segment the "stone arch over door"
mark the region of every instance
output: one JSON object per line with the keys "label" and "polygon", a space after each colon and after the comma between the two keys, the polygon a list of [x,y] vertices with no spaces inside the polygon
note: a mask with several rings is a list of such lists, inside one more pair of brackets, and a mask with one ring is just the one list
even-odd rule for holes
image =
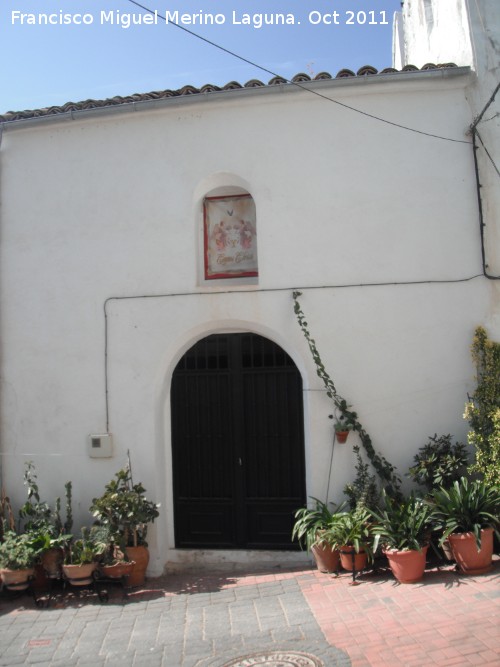
{"label": "stone arch over door", "polygon": [[171,399],[172,447],[175,540],[176,548],[267,549],[292,549],[291,536],[294,511],[305,503],[305,474],[302,378],[292,359],[283,349],[270,340],[254,333],[211,334],[199,341],[186,352],[177,365],[172,378]]}

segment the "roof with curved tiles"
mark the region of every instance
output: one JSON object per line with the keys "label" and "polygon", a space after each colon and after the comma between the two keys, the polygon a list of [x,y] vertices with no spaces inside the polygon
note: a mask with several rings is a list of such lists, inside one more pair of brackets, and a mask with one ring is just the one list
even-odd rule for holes
{"label": "roof with curved tiles", "polygon": [[334,77],[326,72],[322,72],[312,77],[304,73],[297,74],[290,80],[276,75],[266,84],[259,80],[255,79],[250,80],[243,85],[235,81],[230,82],[221,87],[211,84],[206,84],[199,88],[189,85],[176,90],[166,90],[135,94],[123,97],[119,96],[102,100],[91,99],[78,102],[69,102],[63,105],[23,111],[9,111],[0,116],[0,124],[9,122],[68,113],[68,112],[110,107],[140,102],[193,95],[240,89],[259,88],[285,84],[290,85],[315,81],[385,75],[390,74],[396,75],[409,72],[417,72],[458,67],[453,63],[438,64],[429,63],[420,68],[410,65],[405,66],[401,71],[390,67],[379,71],[374,67],[367,65],[362,67],[355,72],[349,69],[341,69]]}

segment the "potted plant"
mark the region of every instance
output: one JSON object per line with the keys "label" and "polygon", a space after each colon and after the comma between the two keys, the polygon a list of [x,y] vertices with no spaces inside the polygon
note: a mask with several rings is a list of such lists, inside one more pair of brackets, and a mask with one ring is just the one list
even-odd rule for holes
{"label": "potted plant", "polygon": [[[353,430],[355,425],[356,413],[349,413],[350,416],[346,416],[342,415],[334,422],[334,429],[337,442],[341,444],[345,443],[349,434],[349,432]],[[332,419],[334,418],[333,414],[328,416]]]}
{"label": "potted plant", "polygon": [[104,493],[101,497],[93,499],[90,510],[100,525],[108,526],[113,534],[120,536],[128,557],[136,563],[129,579],[129,585],[134,586],[143,584],[149,558],[146,538],[148,526],[159,516],[158,505],[145,497],[146,490],[141,483],[133,483],[130,465],[117,472],[114,478],[105,487]]}
{"label": "potted plant", "polygon": [[38,533],[41,545],[40,562],[35,564],[36,576],[35,586],[43,586],[47,577],[56,579],[60,576],[64,553],[63,548],[72,539],[71,530],[73,521],[72,516],[72,485],[70,481],[65,484],[66,494],[66,520],[63,524],[61,516],[61,504],[60,497],[56,498],[54,509],[50,507],[48,503],[41,500],[37,480],[37,476],[34,464],[30,461],[25,464],[24,484],[27,488],[27,500],[19,511],[19,517],[25,532]]}
{"label": "potted plant", "polygon": [[70,542],[66,545],[64,563],[62,567],[63,573],[66,578],[72,585],[81,586],[90,584],[93,579],[93,574],[97,566],[99,556],[103,553],[104,545],[91,538],[88,528],[83,527],[81,538]]}
{"label": "potted plant", "polygon": [[125,550],[122,536],[113,532],[108,525],[96,525],[91,528],[90,533],[93,541],[101,546],[101,551],[98,561],[98,569],[99,573],[102,577],[114,579],[119,579],[130,576],[135,565],[134,561],[130,560]]}
{"label": "potted plant", "polygon": [[324,538],[337,548],[340,553],[340,561],[343,568],[349,571],[362,571],[373,557],[372,547],[371,516],[370,511],[365,507],[361,506],[356,509],[343,513],[331,527],[325,531]]}
{"label": "potted plant", "polygon": [[10,530],[4,533],[3,540],[0,544],[0,574],[5,585],[8,589],[15,590],[25,590],[29,585],[29,581],[34,575],[34,567],[41,550],[40,536],[38,534],[29,532],[18,534]]}
{"label": "potted plant", "polygon": [[397,580],[401,583],[414,583],[421,580],[424,573],[431,521],[431,508],[423,501],[412,494],[406,499],[396,501],[383,492],[381,507],[370,512],[376,524],[371,527],[375,537],[373,548],[375,552],[378,547],[379,540],[383,547],[383,551],[387,558],[392,572]]}
{"label": "potted plant", "polygon": [[449,489],[441,488],[435,491],[428,501],[432,510],[432,517],[435,527],[442,532],[441,543],[448,538],[454,558],[461,572],[465,574],[480,574],[488,572],[491,568],[493,549],[493,533],[500,537],[498,530],[500,523],[500,488],[496,486],[489,486],[482,480],[470,481],[463,476],[460,480],[455,481]]}
{"label": "potted plant", "polygon": [[314,507],[301,508],[295,512],[295,521],[292,533],[292,540],[297,539],[301,547],[305,548],[313,554],[318,569],[322,572],[334,572],[338,570],[339,560],[339,553],[337,549],[325,536],[342,514],[344,505],[330,511],[327,504],[313,497]]}

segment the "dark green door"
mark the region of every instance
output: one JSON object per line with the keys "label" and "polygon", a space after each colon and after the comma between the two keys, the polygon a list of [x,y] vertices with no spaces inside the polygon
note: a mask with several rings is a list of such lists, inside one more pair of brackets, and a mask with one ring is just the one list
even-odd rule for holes
{"label": "dark green door", "polygon": [[294,511],[305,503],[305,486],[302,381],[295,364],[281,348],[269,340],[254,333],[212,335],[198,342],[182,358],[173,374],[171,397],[174,500],[176,546],[190,548],[293,549],[290,538]]}

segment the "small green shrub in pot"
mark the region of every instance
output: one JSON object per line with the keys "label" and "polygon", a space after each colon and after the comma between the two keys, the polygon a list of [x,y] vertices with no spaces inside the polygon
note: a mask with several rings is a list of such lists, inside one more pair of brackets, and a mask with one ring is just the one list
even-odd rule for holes
{"label": "small green shrub in pot", "polygon": [[371,523],[372,519],[370,511],[364,507],[358,507],[357,509],[341,514],[331,527],[325,531],[324,538],[333,546],[339,550],[343,569],[360,571],[365,568],[367,562],[373,560]]}
{"label": "small green shrub in pot", "polygon": [[33,568],[41,552],[44,543],[39,534],[29,532],[17,534],[13,531],[8,531],[4,533],[4,538],[0,545],[0,569],[19,570],[29,569]]}
{"label": "small green shrub in pot", "polygon": [[400,583],[409,584],[419,582],[424,575],[428,545],[431,529],[431,507],[413,494],[407,498],[399,499],[394,499],[384,493],[380,508],[371,512],[375,523],[372,527],[375,538],[373,546],[374,551],[378,548],[379,540],[383,547],[383,551],[388,560],[392,573]]}
{"label": "small green shrub in pot", "polygon": [[302,548],[306,548],[309,552],[314,545],[327,542],[325,534],[332,526],[344,510],[345,505],[343,504],[336,509],[334,504],[330,503],[334,509],[330,510],[327,504],[315,498],[310,498],[315,502],[312,508],[306,507],[298,509],[295,514],[295,521],[292,533],[292,540],[297,540]]}
{"label": "small green shrub in pot", "polygon": [[332,509],[330,510],[327,504],[313,497],[314,507],[300,508],[295,514],[295,522],[292,533],[292,540],[297,540],[302,548],[312,552],[319,570],[323,572],[332,572],[338,570],[339,555],[336,546],[331,544],[326,534],[344,513],[345,503],[337,507],[331,502]]}
{"label": "small green shrub in pot", "polygon": [[400,551],[415,550],[419,551],[428,543],[432,522],[432,511],[430,505],[413,494],[402,500],[395,500],[383,492],[380,508],[371,511],[374,523],[371,529],[375,537],[374,552],[380,542],[385,549],[394,549]]}
{"label": "small green shrub in pot", "polygon": [[[473,574],[480,574],[487,571],[491,565],[493,546],[493,532],[499,537],[500,517],[500,486],[490,486],[483,480],[469,480],[463,476],[448,489],[442,488],[435,490],[427,501],[431,507],[433,524],[442,533],[441,544],[448,538],[455,558],[462,572]],[[462,546],[467,550],[467,554],[462,553]],[[478,562],[469,562],[477,556]]]}
{"label": "small green shrub in pot", "polygon": [[112,533],[116,535],[121,535],[125,546],[132,546],[147,545],[146,539],[148,526],[159,516],[159,505],[145,498],[146,489],[139,483],[133,484],[129,466],[116,473],[115,478],[106,485],[104,493],[101,497],[93,499],[90,510],[99,524],[109,527]]}

